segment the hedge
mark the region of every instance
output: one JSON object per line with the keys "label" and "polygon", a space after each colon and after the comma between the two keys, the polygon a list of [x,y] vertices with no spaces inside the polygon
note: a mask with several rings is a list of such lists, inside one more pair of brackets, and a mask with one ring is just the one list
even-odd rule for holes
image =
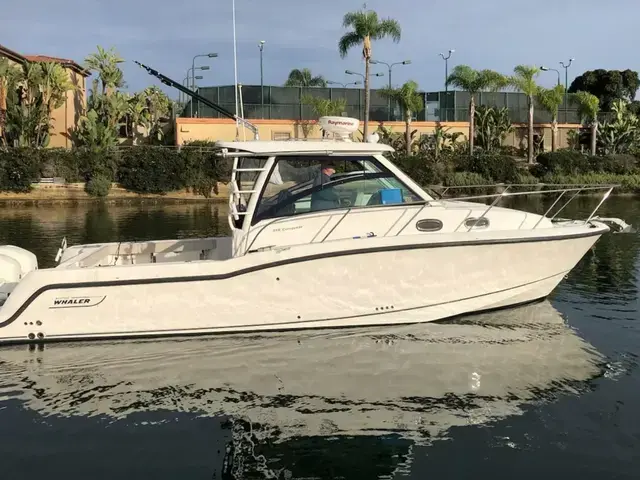
{"label": "hedge", "polygon": [[27,192],[31,190],[31,185],[43,177],[62,177],[67,182],[85,182],[87,192],[93,196],[104,196],[108,193],[111,183],[115,181],[129,191],[140,193],[165,194],[175,190],[189,189],[208,198],[212,192],[217,193],[218,182],[228,182],[231,162],[218,156],[212,145],[205,142],[194,142],[179,149],[153,146],[140,146],[106,150],[83,150],[18,148],[0,149],[0,191]]}
{"label": "hedge", "polygon": [[[113,181],[130,191],[140,193],[164,194],[173,191],[187,189],[206,197],[217,192],[218,182],[228,183],[230,171],[230,161],[217,156],[212,144],[207,142],[195,142],[178,149],[154,146],[138,146],[107,150],[80,150],[20,148],[0,149],[0,191],[29,192],[32,183],[43,177],[62,177],[68,182],[85,182],[87,192],[93,196],[106,196]],[[640,165],[637,157],[630,155],[612,155],[596,157],[568,150],[539,154],[536,165],[529,170],[525,164],[519,164],[510,156],[499,153],[476,153],[472,157],[444,152],[437,158],[431,154],[406,156],[399,153],[392,155],[393,162],[420,185],[464,186],[473,184],[510,183],[622,183],[623,191],[640,193]]]}

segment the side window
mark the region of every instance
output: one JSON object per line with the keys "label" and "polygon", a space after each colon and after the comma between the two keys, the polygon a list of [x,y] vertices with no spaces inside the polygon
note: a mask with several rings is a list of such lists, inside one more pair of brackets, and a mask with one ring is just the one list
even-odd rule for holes
{"label": "side window", "polygon": [[371,157],[283,157],[277,159],[266,188],[262,194],[252,224],[264,219],[344,208],[356,208],[380,205],[422,202],[421,198],[413,192],[375,159]]}

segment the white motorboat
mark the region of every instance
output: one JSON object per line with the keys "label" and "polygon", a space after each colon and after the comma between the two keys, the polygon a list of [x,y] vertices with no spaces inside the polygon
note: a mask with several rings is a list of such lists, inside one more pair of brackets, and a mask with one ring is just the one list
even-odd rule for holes
{"label": "white motorboat", "polygon": [[[320,124],[332,138],[320,141],[251,141],[219,142],[220,155],[233,163],[230,182],[229,221],[232,233],[230,237],[90,244],[67,247],[63,240],[55,268],[39,269],[35,254],[14,246],[0,247],[0,294],[6,299],[0,310],[0,343],[148,336],[207,334],[246,331],[319,328],[424,322],[546,298],[612,224],[627,227],[621,220],[595,218],[596,211],[612,191],[612,186],[560,188],[529,192],[511,192],[508,186],[499,194],[451,199],[439,198],[418,185],[385,156],[393,149],[383,144],[350,141],[348,135],[358,128],[358,120],[342,117],[322,117]],[[600,189],[605,193],[595,210],[585,220],[559,220],[556,215],[581,191]],[[555,202],[544,215],[497,206],[499,199],[524,193],[557,194]]]}

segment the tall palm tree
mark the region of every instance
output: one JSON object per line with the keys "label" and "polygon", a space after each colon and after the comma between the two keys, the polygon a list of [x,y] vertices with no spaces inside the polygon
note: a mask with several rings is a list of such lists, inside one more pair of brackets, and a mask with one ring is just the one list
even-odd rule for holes
{"label": "tall palm tree", "polygon": [[577,104],[579,113],[583,121],[589,122],[591,127],[591,154],[596,156],[596,151],[598,128],[598,115],[600,108],[600,102],[597,96],[590,93],[582,91],[578,91],[572,98],[572,103]]}
{"label": "tall palm tree", "polygon": [[454,68],[452,72],[446,80],[447,86],[452,86],[460,89],[469,92],[470,96],[469,109],[469,152],[472,157],[474,148],[475,122],[475,95],[480,92],[485,91],[496,91],[506,87],[508,84],[508,79],[503,75],[490,69],[476,70],[466,65],[459,65]]}
{"label": "tall palm tree", "polygon": [[401,28],[399,24],[396,20],[388,18],[384,19],[380,19],[375,11],[366,10],[366,4],[362,10],[346,13],[343,18],[343,28],[351,29],[341,37],[339,41],[339,51],[342,58],[345,58],[350,50],[355,47],[362,45],[362,52],[365,63],[364,86],[365,90],[364,113],[363,141],[367,142],[368,132],[369,108],[370,100],[370,61],[372,57],[372,41],[382,39],[390,36],[394,42],[398,43],[401,38]]}
{"label": "tall palm tree", "polygon": [[284,86],[289,87],[327,87],[327,80],[321,75],[314,76],[309,68],[303,68],[302,70],[296,69],[292,69]]}
{"label": "tall palm tree", "polygon": [[541,107],[552,115],[552,151],[555,152],[557,148],[558,124],[558,114],[559,108],[563,102],[565,94],[565,88],[561,85],[556,85],[554,88],[548,89],[540,87],[536,96],[538,102]]}
{"label": "tall palm tree", "polygon": [[404,113],[405,127],[405,137],[406,151],[407,155],[411,155],[411,122],[413,114],[418,112],[424,108],[424,100],[423,95],[418,92],[418,85],[414,80],[409,80],[398,89],[390,88],[386,88],[379,90],[380,94],[398,103],[401,107]]}
{"label": "tall palm tree", "polygon": [[115,52],[113,46],[110,50],[106,50],[100,46],[97,46],[97,53],[93,53],[86,57],[85,63],[88,70],[95,71],[98,75],[102,84],[102,94],[111,94],[117,88],[121,88],[125,86],[123,78],[123,73],[117,65],[125,61]]}
{"label": "tall palm tree", "polygon": [[528,100],[528,162],[533,164],[534,158],[534,131],[533,127],[534,123],[534,99],[539,89],[536,83],[536,78],[540,72],[540,67],[523,65],[519,65],[514,68],[514,75],[510,77],[510,85],[517,90],[525,94]]}

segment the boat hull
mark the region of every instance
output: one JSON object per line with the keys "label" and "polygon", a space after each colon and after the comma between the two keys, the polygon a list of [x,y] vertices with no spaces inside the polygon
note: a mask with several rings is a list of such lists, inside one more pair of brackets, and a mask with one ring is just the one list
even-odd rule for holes
{"label": "boat hull", "polygon": [[[195,262],[171,268],[150,265],[59,271],[58,277],[75,275],[71,282],[54,281],[55,272],[37,271],[34,275],[52,275],[46,285],[29,293],[26,286],[14,295],[0,313],[7,307],[16,310],[0,321],[0,343],[39,342],[60,340],[189,335],[271,330],[325,328],[429,322],[459,315],[525,303],[547,297],[607,229],[602,227],[569,236],[541,237],[511,241],[492,241],[390,244],[386,247],[362,240],[363,248],[302,255],[294,248],[256,254],[221,262]],[[273,260],[250,265],[251,258]]]}

